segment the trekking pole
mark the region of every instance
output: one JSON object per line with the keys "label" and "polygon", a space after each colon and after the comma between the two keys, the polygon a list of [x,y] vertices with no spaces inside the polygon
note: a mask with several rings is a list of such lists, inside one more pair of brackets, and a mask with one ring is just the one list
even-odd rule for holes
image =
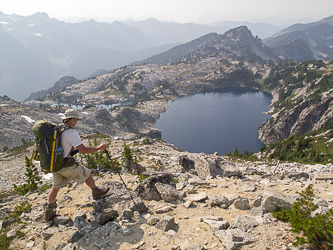
{"label": "trekking pole", "polygon": [[127,187],[124,181],[121,176],[119,171],[117,169],[107,150],[105,149],[101,152],[106,153],[107,158],[109,159],[112,164],[114,168],[116,173],[118,173],[119,176],[126,189],[127,190],[128,190],[131,198],[135,206],[136,204],[133,197],[132,196],[130,192],[127,188]]}

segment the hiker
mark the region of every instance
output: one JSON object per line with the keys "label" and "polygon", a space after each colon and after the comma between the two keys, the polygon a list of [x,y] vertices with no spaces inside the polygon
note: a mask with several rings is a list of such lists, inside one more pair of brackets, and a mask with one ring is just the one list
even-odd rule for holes
{"label": "hiker", "polygon": [[64,186],[68,185],[68,178],[80,184],[84,182],[92,189],[92,196],[94,200],[95,200],[104,195],[109,191],[109,188],[99,188],[96,186],[92,176],[90,170],[76,162],[70,154],[73,150],[75,148],[80,152],[84,154],[94,153],[100,150],[104,150],[107,148],[107,144],[103,143],[96,147],[86,147],[82,142],[77,131],[74,129],[78,121],[78,120],[82,118],[77,110],[72,109],[68,109],[65,113],[61,118],[63,119],[63,124],[70,127],[61,133],[61,146],[63,150],[63,157],[69,157],[73,165],[68,166],[70,167],[65,167],[56,172],[53,172],[53,185],[49,193],[48,197],[48,201],[45,207],[45,211],[44,218],[46,222],[52,219],[57,215],[55,209],[57,206],[55,202],[59,189]]}

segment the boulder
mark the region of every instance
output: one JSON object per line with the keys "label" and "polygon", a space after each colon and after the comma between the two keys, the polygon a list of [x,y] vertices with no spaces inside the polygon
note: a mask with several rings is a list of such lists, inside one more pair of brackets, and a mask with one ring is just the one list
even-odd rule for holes
{"label": "boulder", "polygon": [[133,173],[138,175],[145,171],[145,168],[141,165],[134,162],[132,160],[126,159],[122,167],[121,172],[123,174],[131,174]]}
{"label": "boulder", "polygon": [[147,214],[145,218],[146,218],[147,222],[148,225],[152,226],[157,224],[160,220],[161,219],[157,216],[149,214]]}
{"label": "boulder", "polygon": [[208,200],[205,202],[212,207],[216,206],[220,206],[225,204],[227,207],[229,204],[229,202],[227,198],[226,197],[219,194],[218,195],[212,196],[208,196]]}
{"label": "boulder", "polygon": [[156,183],[160,183],[170,185],[176,188],[176,185],[172,179],[170,174],[161,174],[157,176],[152,176],[147,179],[143,182],[138,185],[134,191],[141,199],[148,200],[154,200],[158,201],[162,199],[161,195],[156,186]]}
{"label": "boulder", "polygon": [[292,204],[295,202],[295,198],[292,197],[287,195],[282,194],[274,190],[270,189],[267,189],[260,194],[261,198],[261,206],[264,213],[271,212],[277,210],[287,209],[291,209]]}
{"label": "boulder", "polygon": [[180,156],[179,159],[179,165],[181,165],[184,169],[187,172],[191,170],[191,169],[195,169],[194,165],[195,165],[194,161],[190,160],[185,154],[184,156]]}
{"label": "boulder", "polygon": [[248,198],[239,198],[235,200],[233,204],[234,204],[235,208],[242,210],[247,210],[251,209],[250,207]]}
{"label": "boulder", "polygon": [[210,176],[215,179],[217,175],[218,175],[222,177],[241,176],[242,175],[241,171],[237,168],[235,164],[231,162],[225,160],[221,157],[219,156],[207,155],[206,156],[198,157],[195,161],[195,169],[197,173],[200,178],[204,179],[209,176]]}
{"label": "boulder", "polygon": [[156,228],[158,228],[162,230],[167,231],[171,229],[175,224],[174,217],[170,216],[165,216],[156,224]]}
{"label": "boulder", "polygon": [[231,224],[230,229],[236,229],[236,228],[240,229],[245,232],[249,231],[251,229],[256,227],[260,225],[260,221],[259,223],[255,218],[256,217],[250,216],[244,216],[240,214],[236,217],[236,218],[232,225]]}
{"label": "boulder", "polygon": [[126,189],[124,185],[116,181],[108,181],[102,183],[101,187],[110,187],[109,191],[106,195],[102,197],[97,200],[91,200],[92,205],[94,209],[98,211],[109,208],[116,210],[120,215],[125,209],[129,209],[132,211],[138,211],[139,213],[143,213],[147,211],[147,208],[139,197],[135,197],[131,194],[129,190]]}
{"label": "boulder", "polygon": [[205,223],[209,225],[212,231],[214,232],[218,230],[228,229],[230,225],[228,221],[224,221],[210,220],[204,220]]}
{"label": "boulder", "polygon": [[193,195],[192,195],[188,197],[190,201],[191,200],[197,202],[204,202],[208,197],[207,193],[203,192],[201,192],[201,193]]}
{"label": "boulder", "polygon": [[227,230],[219,230],[214,232],[215,236],[219,238],[219,239],[226,249],[231,250],[237,249],[241,246],[253,243],[254,242],[258,241],[258,239],[257,239],[248,233],[241,231],[243,230],[237,229],[229,229]]}
{"label": "boulder", "polygon": [[291,179],[291,178],[300,179],[302,178],[309,179],[309,174],[304,172],[298,172],[294,173],[290,173],[286,176]]}
{"label": "boulder", "polygon": [[196,186],[210,186],[210,183],[197,177],[198,178],[192,178],[188,179],[188,183],[191,185]]}
{"label": "boulder", "polygon": [[[118,212],[115,210],[111,208],[107,208],[105,209],[95,209],[92,213],[93,217],[94,217],[96,222],[100,225],[104,225],[105,224],[109,221],[113,220],[118,216]],[[126,211],[128,210],[123,210]]]}
{"label": "boulder", "polygon": [[172,185],[161,183],[156,183],[155,186],[161,197],[164,201],[168,202],[178,200],[182,200],[183,198],[183,194],[179,193],[174,185]]}

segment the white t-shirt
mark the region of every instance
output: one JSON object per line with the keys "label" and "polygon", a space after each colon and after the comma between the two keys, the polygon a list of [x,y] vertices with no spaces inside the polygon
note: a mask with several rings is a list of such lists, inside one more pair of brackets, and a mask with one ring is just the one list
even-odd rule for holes
{"label": "white t-shirt", "polygon": [[64,158],[67,157],[70,152],[72,147],[76,147],[82,144],[83,144],[78,133],[75,129],[68,129],[61,133],[61,146],[63,150],[63,156]]}

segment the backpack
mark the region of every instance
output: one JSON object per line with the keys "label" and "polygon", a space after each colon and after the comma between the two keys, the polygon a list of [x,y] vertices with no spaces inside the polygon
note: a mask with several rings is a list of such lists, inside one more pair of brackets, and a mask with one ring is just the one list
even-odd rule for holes
{"label": "backpack", "polygon": [[58,125],[44,119],[36,122],[32,128],[32,130],[35,136],[35,150],[33,154],[32,159],[40,161],[40,165],[42,169],[46,172],[56,172],[64,167],[73,165],[73,160],[75,161],[73,157],[63,158],[63,152],[61,146],[61,133],[66,130],[72,127],[65,125]]}

